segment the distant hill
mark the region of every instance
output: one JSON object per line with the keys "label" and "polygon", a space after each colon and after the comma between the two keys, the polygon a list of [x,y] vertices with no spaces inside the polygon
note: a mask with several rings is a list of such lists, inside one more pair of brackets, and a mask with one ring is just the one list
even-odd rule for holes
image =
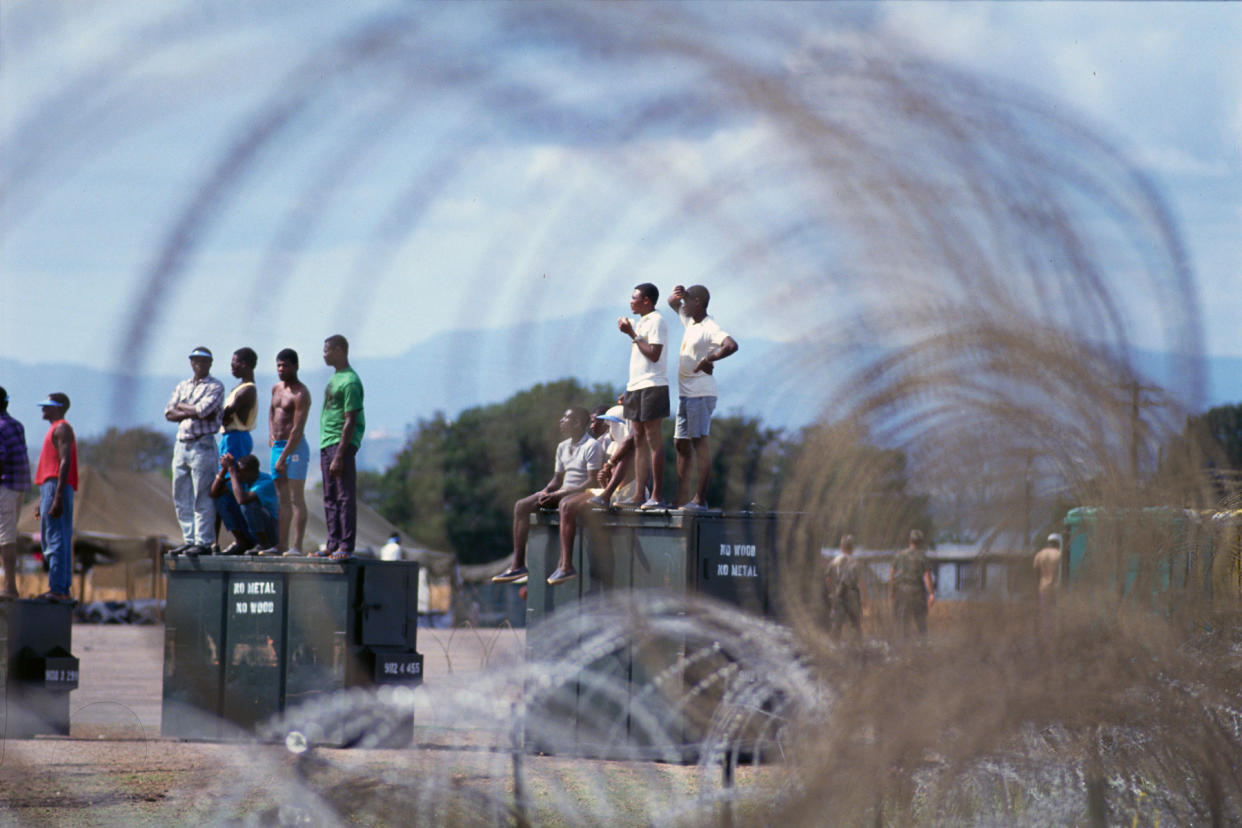
{"label": "distant hill", "polygon": [[[451,418],[465,408],[500,401],[534,384],[569,377],[623,387],[628,363],[628,344],[615,328],[616,313],[599,311],[542,322],[486,331],[457,331],[435,335],[396,358],[355,358],[354,365],[366,387],[367,435],[359,461],[362,468],[383,468],[404,443],[408,428],[440,411]],[[64,390],[74,399],[69,418],[83,437],[102,433],[108,426],[146,425],[172,433],[173,426],[163,420],[162,410],[175,384],[189,374],[188,361],[184,375],[145,375],[128,381],[120,372],[101,371],[67,363],[31,365],[0,357],[0,383],[9,391],[11,412],[24,423],[32,450],[36,450],[44,431],[34,404],[51,390]],[[794,429],[813,421],[833,395],[835,381],[882,351],[862,348],[855,359],[839,359],[833,366],[842,375],[829,377],[820,368],[807,373],[807,345],[748,338],[739,332],[740,351],[717,368],[722,393],[719,412],[757,417],[767,426]],[[1208,359],[1208,407],[1242,400],[1242,358]],[[303,356],[302,378],[315,396],[309,432],[317,435],[319,403],[330,372],[316,354]],[[1170,361],[1160,354],[1138,353],[1138,364],[1159,383]],[[261,355],[258,383],[263,401],[275,379],[271,355]],[[235,382],[227,374],[227,360],[218,359],[215,374],[229,387]],[[682,330],[674,316],[665,311],[674,348]],[[126,404],[116,407],[117,393],[132,382]],[[264,442],[266,417],[260,417],[259,443]],[[220,355],[231,351],[227,346],[216,349]]]}

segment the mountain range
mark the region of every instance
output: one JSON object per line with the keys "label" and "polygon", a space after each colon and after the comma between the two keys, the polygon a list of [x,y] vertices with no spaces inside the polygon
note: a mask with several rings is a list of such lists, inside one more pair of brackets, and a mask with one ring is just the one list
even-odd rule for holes
{"label": "mountain range", "polygon": [[[366,388],[366,438],[358,460],[361,468],[382,469],[405,442],[408,429],[439,412],[450,418],[467,408],[497,402],[535,384],[573,377],[583,382],[623,386],[628,364],[629,345],[616,329],[616,314],[602,310],[545,321],[489,330],[460,330],[436,334],[396,357],[356,357],[352,362]],[[102,434],[109,427],[147,426],[172,433],[173,427],[163,419],[162,410],[176,383],[190,375],[188,361],[184,375],[145,374],[135,377],[64,362],[34,365],[0,357],[0,384],[10,393],[10,412],[24,423],[33,454],[44,434],[34,404],[52,390],[64,390],[74,400],[69,419],[83,438]],[[783,343],[737,335],[740,351],[716,367],[720,388],[719,413],[751,416],[774,428],[795,429],[815,420],[832,398],[834,378],[807,367],[811,346],[799,342]],[[1206,407],[1242,400],[1242,357],[1209,357],[1206,361],[1208,388]],[[318,407],[330,370],[314,355],[303,355],[302,380],[311,388],[314,404],[308,432],[317,433]],[[884,351],[878,347],[859,347],[843,358],[834,354],[834,368],[843,378]],[[1136,352],[1139,369],[1158,383],[1172,361],[1160,353]],[[275,378],[271,355],[261,355],[256,381],[263,401]],[[218,358],[213,373],[229,387],[236,383],[227,371],[227,359]],[[680,339],[680,324],[666,311],[671,339]],[[588,407],[605,401],[583,400]],[[232,349],[217,348],[219,356]]]}

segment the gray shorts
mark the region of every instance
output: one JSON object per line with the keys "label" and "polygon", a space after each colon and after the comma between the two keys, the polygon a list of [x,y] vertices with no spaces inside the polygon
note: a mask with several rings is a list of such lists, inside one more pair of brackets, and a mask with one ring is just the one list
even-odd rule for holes
{"label": "gray shorts", "polygon": [[713,396],[704,397],[680,398],[675,425],[674,439],[678,440],[699,438],[709,435],[711,418],[715,407],[717,398]]}

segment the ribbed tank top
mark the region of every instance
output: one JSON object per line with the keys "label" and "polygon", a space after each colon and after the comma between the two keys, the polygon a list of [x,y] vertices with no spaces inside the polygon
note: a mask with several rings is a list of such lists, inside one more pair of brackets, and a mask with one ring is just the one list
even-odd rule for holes
{"label": "ribbed tank top", "polygon": [[[47,480],[57,478],[59,474],[60,458],[53,439],[53,433],[58,426],[66,421],[63,419],[52,422],[45,436],[36,470],[35,485],[40,485]],[[76,492],[78,485],[78,468],[76,446],[76,439],[71,444],[69,470],[66,483]]]}
{"label": "ribbed tank top", "polygon": [[[257,392],[255,401],[245,422],[239,422],[235,415],[227,427],[222,425],[221,431],[253,431],[257,422],[258,407]],[[256,388],[255,382],[247,382],[239,385],[229,392],[224,404],[226,408],[234,406],[237,398],[245,388]]]}

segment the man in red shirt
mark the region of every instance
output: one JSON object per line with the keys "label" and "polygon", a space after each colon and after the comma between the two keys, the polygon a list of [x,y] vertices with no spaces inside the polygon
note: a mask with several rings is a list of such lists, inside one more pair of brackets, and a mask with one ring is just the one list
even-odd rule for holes
{"label": "man in red shirt", "polygon": [[41,541],[44,559],[49,562],[49,590],[39,597],[53,601],[72,602],[72,558],[73,502],[78,480],[75,432],[64,417],[70,405],[69,396],[55,391],[39,404],[43,411],[43,419],[51,423],[44,439],[35,475],[35,483],[40,489],[40,501],[35,514],[41,518]]}

